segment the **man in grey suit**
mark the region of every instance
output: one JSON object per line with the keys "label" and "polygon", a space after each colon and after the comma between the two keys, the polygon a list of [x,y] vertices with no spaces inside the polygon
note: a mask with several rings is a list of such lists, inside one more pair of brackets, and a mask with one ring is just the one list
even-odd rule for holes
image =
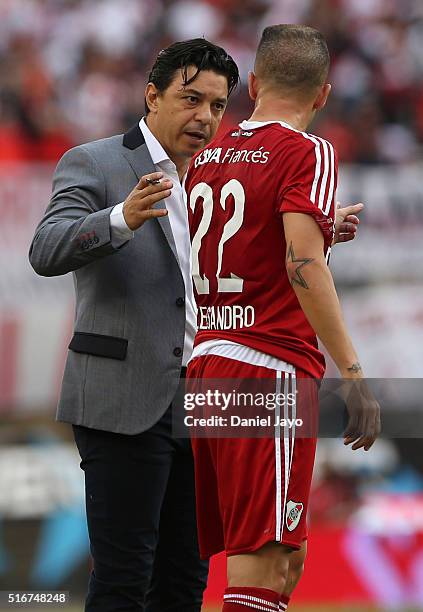
{"label": "man in grey suit", "polygon": [[57,418],[73,425],[85,475],[87,519],[94,563],[85,610],[89,612],[132,612],[199,611],[207,578],[207,563],[199,560],[196,529],[192,457],[189,441],[172,438],[172,405],[178,385],[190,355],[195,331],[195,311],[190,272],[190,248],[186,210],[181,183],[191,156],[210,141],[219,126],[229,95],[238,82],[238,70],[230,55],[202,38],[173,44],[158,55],[146,89],[146,116],[126,134],[75,147],[64,155],[55,172],[52,199],[37,229],[29,253],[34,270],[45,277],[73,272],[76,295],[76,321],[65,370]]}
{"label": "man in grey suit", "polygon": [[[208,143],[218,129],[229,95],[238,82],[238,68],[224,50],[201,38],[172,45],[160,53],[152,69],[146,91],[146,118],[125,134],[86,144],[66,152],[55,172],[52,199],[34,235],[30,253],[31,265],[42,276],[53,276],[73,272],[76,295],[76,322],[66,365],[58,411],[58,419],[72,424],[85,475],[87,519],[94,564],[85,611],[89,612],[195,612],[199,611],[207,578],[207,564],[199,560],[196,530],[192,457],[189,441],[172,438],[172,409],[178,384],[191,353],[196,324],[190,269],[190,248],[186,207],[183,200],[181,182],[192,155]],[[337,241],[349,240],[354,236],[357,207],[347,207],[340,212]]]}

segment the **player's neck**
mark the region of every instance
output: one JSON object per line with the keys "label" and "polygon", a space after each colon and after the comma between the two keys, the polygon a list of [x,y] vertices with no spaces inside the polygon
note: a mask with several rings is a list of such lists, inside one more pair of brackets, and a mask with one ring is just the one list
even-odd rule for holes
{"label": "player's neck", "polygon": [[273,121],[280,121],[288,124],[297,130],[305,132],[311,121],[312,117],[309,109],[302,109],[289,102],[285,102],[269,100],[263,100],[261,101],[256,101],[256,106],[252,115],[249,121],[258,121],[262,122]]}

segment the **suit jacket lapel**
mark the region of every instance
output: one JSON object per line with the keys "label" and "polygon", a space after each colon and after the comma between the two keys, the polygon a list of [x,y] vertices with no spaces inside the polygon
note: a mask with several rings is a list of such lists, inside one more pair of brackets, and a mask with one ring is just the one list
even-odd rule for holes
{"label": "suit jacket lapel", "polygon": [[[123,153],[139,180],[143,175],[155,172],[157,171],[145,144],[143,136],[138,124],[137,124],[124,135],[123,140],[124,149]],[[176,246],[168,216],[156,218],[179,265],[179,263]],[[154,209],[166,209],[164,200],[161,200],[154,205]]]}

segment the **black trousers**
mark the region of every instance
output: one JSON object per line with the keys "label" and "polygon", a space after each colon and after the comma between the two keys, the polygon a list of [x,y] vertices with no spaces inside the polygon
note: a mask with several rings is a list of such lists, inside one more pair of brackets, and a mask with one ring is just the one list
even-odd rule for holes
{"label": "black trousers", "polygon": [[81,458],[81,468],[85,471],[86,508],[91,550],[94,564],[90,580],[85,612],[200,612],[203,594],[207,582],[208,562],[199,559],[196,525],[193,459],[189,439],[173,439],[171,433],[171,406],[162,419],[147,432],[131,436],[74,426],[74,434]]}

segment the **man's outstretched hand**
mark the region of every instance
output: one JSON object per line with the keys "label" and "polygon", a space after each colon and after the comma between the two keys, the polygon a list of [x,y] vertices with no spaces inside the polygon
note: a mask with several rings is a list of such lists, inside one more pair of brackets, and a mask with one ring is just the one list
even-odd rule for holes
{"label": "man's outstretched hand", "polygon": [[337,243],[350,241],[355,239],[359,223],[359,218],[356,216],[364,209],[364,204],[360,203],[343,207],[338,201],[336,211],[335,228],[335,232],[332,244],[333,247]]}

